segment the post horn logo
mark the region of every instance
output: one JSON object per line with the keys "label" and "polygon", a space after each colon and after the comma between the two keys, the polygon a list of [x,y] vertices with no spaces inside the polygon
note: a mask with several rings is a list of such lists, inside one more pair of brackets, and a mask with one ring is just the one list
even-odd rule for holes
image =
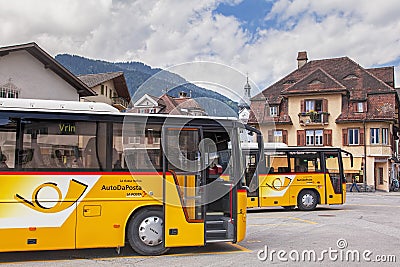
{"label": "post horn logo", "polygon": [[[28,207],[40,212],[47,213],[56,213],[66,209],[73,205],[82,195],[85,191],[88,186],[74,179],[70,180],[68,191],[63,201],[62,193],[56,183],[49,182],[39,185],[33,192],[31,201],[27,200],[22,196],[17,193],[14,197],[15,199]],[[54,189],[58,195],[58,200],[55,205],[51,207],[47,207],[43,205],[38,197],[39,193],[45,187]]]}
{"label": "post horn logo", "polygon": [[290,178],[285,176],[283,184],[280,178],[275,178],[272,182],[271,184],[266,183],[267,186],[276,191],[281,191],[287,188],[291,182],[293,180]]}

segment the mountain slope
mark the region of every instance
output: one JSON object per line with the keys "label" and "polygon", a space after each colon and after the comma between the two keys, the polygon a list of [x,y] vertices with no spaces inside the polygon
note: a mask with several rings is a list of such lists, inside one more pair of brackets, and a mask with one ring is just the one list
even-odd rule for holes
{"label": "mountain slope", "polygon": [[[237,116],[238,107],[237,103],[218,93],[195,85],[188,82],[179,75],[167,71],[159,72],[163,70],[156,68],[152,68],[140,62],[121,62],[115,63],[104,61],[90,59],[74,55],[64,54],[60,54],[54,58],[75,75],[79,75],[123,71],[129,91],[134,101],[138,99],[145,93],[155,96],[161,96],[167,90],[169,95],[173,96],[177,96],[180,91],[184,91],[189,94],[199,102],[210,116]],[[225,104],[226,108],[220,108]]]}

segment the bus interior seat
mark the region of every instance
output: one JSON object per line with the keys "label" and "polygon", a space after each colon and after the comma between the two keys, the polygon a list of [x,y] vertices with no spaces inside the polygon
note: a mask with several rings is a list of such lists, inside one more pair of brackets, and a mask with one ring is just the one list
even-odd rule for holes
{"label": "bus interior seat", "polygon": [[113,148],[112,153],[112,168],[115,169],[122,169],[121,160],[120,161],[120,156],[116,148]]}

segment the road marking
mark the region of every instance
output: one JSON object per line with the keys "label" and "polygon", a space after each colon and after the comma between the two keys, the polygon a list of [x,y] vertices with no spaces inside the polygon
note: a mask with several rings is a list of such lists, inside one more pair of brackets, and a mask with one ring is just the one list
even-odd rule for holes
{"label": "road marking", "polygon": [[[299,218],[290,216],[257,216],[255,217],[251,217],[251,219],[255,218],[258,219],[289,219],[298,221],[309,224],[313,224],[314,225],[319,223],[313,221]],[[281,224],[283,225],[288,224],[288,223],[283,223]],[[289,222],[289,225],[292,224],[294,223],[290,223]],[[253,226],[257,226],[259,225],[255,225]],[[300,223],[295,223],[298,224]],[[265,224],[268,225],[270,224]],[[251,226],[250,224],[249,226]]]}
{"label": "road marking", "polygon": [[291,219],[303,222],[310,224],[318,224],[318,223],[313,221],[302,219],[295,217],[288,217]]}
{"label": "road marking", "polygon": [[257,227],[262,226],[287,226],[300,225],[304,225],[304,223],[268,223],[264,224],[251,224],[247,226],[253,226]]}
{"label": "road marking", "polygon": [[245,242],[249,243],[260,243],[263,241],[257,240],[250,240]]}
{"label": "road marking", "polygon": [[253,216],[255,217],[250,217],[251,219],[255,218],[256,219],[278,219],[287,218],[291,218],[291,216]]}
{"label": "road marking", "polygon": [[252,251],[244,247],[237,244],[230,244],[230,245],[235,247],[239,249],[244,252],[252,252]]}

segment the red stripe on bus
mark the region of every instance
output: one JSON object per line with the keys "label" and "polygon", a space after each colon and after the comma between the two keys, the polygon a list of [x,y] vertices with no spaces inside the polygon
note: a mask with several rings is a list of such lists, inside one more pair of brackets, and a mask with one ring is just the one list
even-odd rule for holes
{"label": "red stripe on bus", "polygon": [[59,172],[48,172],[42,171],[44,172],[37,171],[33,172],[19,171],[8,172],[10,171],[1,172],[0,170],[0,175],[163,175],[163,173],[161,172],[80,172],[82,171],[76,172],[69,172],[65,171]]}

